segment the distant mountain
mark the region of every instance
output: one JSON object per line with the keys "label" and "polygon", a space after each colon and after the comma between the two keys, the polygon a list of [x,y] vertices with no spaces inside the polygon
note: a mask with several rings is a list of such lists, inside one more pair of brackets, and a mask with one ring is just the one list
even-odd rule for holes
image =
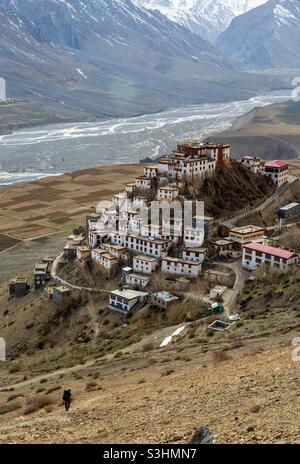
{"label": "distant mountain", "polygon": [[[249,76],[239,75],[229,61],[211,45],[183,27],[171,21],[157,11],[150,11],[136,6],[129,0],[26,0],[0,0],[0,72],[7,81],[8,95],[53,103],[59,108],[76,108],[97,116],[129,115],[161,110],[171,106],[194,103],[246,98],[254,93],[248,87]],[[247,84],[236,85],[237,79],[246,80]]]}
{"label": "distant mountain", "polygon": [[160,11],[170,19],[189,28],[193,32],[214,43],[221,32],[227,28],[233,18],[246,12],[266,2],[268,0],[134,0],[137,4],[142,5],[152,10],[156,9]]}
{"label": "distant mountain", "polygon": [[227,56],[249,67],[256,68],[300,68],[300,0],[269,0],[267,3],[241,16],[234,19],[229,27],[218,39],[217,45],[222,52]]}

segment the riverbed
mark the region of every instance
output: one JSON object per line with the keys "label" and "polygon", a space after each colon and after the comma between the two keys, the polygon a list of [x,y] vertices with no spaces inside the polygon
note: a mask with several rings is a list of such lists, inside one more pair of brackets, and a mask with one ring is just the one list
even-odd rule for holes
{"label": "riverbed", "polygon": [[32,129],[20,130],[11,134],[0,136],[0,185],[6,185],[15,183],[26,182],[47,176],[92,167],[96,165],[118,163],[135,163],[147,157],[153,158],[169,153],[175,147],[176,141],[191,139],[205,139],[211,137],[215,134],[230,128],[232,124],[237,118],[258,107],[287,100],[289,96],[287,92],[282,91],[255,97],[248,100],[214,104],[204,104],[171,109],[157,114],[147,114],[139,117],[116,119],[84,123],[56,124]]}

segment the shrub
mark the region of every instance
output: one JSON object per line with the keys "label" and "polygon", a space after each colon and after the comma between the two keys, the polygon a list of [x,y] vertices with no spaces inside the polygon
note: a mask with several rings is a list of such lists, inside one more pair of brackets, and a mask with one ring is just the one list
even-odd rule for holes
{"label": "shrub", "polygon": [[168,376],[175,372],[175,370],[170,368],[168,369],[167,369],[161,372],[161,377]]}
{"label": "shrub", "polygon": [[240,339],[236,339],[238,340],[234,340],[231,345],[230,348],[231,349],[235,349],[243,347],[244,345],[243,341]]}
{"label": "shrub", "polygon": [[6,414],[7,413],[12,412],[21,408],[22,406],[22,404],[18,401],[12,401],[14,402],[10,402],[7,404],[1,405],[0,408],[0,415]]}
{"label": "shrub", "polygon": [[22,394],[13,394],[9,396],[8,395],[7,402],[9,402],[15,399],[22,397],[24,397],[24,395]]}
{"label": "shrub", "polygon": [[86,390],[88,391],[92,391],[98,388],[98,383],[94,381],[90,381],[89,383],[88,381],[85,387]]}
{"label": "shrub", "polygon": [[37,389],[36,392],[36,393],[40,393],[45,391],[45,388],[41,387]]}
{"label": "shrub", "polygon": [[53,399],[45,395],[39,395],[41,396],[36,396],[28,399],[27,402],[27,406],[24,410],[24,415],[28,415],[40,410],[54,403]]}
{"label": "shrub", "polygon": [[55,386],[54,386],[48,389],[46,392],[47,395],[52,393],[53,392],[57,391],[61,389],[61,386],[57,386],[59,385]]}
{"label": "shrub", "polygon": [[147,342],[149,343],[144,344],[142,348],[142,351],[147,352],[152,351],[154,348],[154,344],[151,342]]}
{"label": "shrub", "polygon": [[11,366],[9,370],[9,373],[16,373],[20,371],[20,366],[15,364],[16,365]]}
{"label": "shrub", "polygon": [[213,353],[213,357],[215,362],[223,362],[229,360],[230,358],[226,352],[227,351],[217,351]]}

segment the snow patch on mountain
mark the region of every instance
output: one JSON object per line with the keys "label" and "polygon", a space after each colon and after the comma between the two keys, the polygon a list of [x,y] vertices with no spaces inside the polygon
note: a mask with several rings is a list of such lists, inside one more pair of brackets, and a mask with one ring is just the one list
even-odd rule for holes
{"label": "snow patch on mountain", "polygon": [[218,35],[226,29],[234,17],[241,15],[248,11],[261,5],[268,0],[134,0],[135,3],[148,9],[153,10],[158,10],[163,14],[173,21],[183,25],[204,38],[213,42],[217,39]]}

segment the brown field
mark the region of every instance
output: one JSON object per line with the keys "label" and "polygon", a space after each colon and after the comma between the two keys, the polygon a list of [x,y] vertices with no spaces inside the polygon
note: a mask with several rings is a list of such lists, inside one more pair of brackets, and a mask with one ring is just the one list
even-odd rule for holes
{"label": "brown field", "polygon": [[75,227],[84,224],[86,214],[93,211],[100,200],[111,200],[112,195],[124,189],[124,184],[132,180],[142,173],[142,165],[114,165],[93,168],[66,174],[56,177],[51,177],[25,184],[9,186],[0,188],[0,283],[16,275],[24,275],[30,273],[38,260],[45,255],[56,255],[61,249],[69,232]]}
{"label": "brown field", "polygon": [[125,183],[133,179],[143,171],[141,165],[114,165],[84,170],[62,175],[56,178],[51,177],[25,184],[0,188],[0,252],[15,245],[18,241],[31,240],[40,236],[47,235],[70,229],[82,223],[86,214],[93,211],[98,201],[110,199],[113,194],[123,189]]}
{"label": "brown field", "polygon": [[214,137],[215,142],[231,143],[231,153],[234,158],[239,159],[242,153],[257,156],[266,159],[299,159],[300,155],[300,128],[299,123],[293,121],[292,115],[290,120],[284,122],[281,117],[284,105],[271,105],[261,108],[255,109],[249,113],[237,119],[233,125],[232,128]]}
{"label": "brown field", "polygon": [[0,234],[0,252],[8,248],[10,248],[16,245],[21,242],[19,240],[13,237],[6,235]]}

